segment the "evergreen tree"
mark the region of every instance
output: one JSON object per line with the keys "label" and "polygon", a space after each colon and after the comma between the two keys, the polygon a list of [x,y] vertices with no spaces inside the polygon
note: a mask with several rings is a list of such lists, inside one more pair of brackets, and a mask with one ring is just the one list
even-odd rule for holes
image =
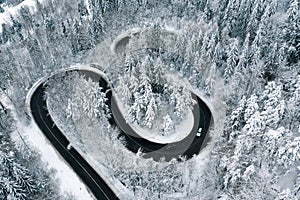
{"label": "evergreen tree", "polygon": [[155,62],[153,66],[154,68],[155,69],[151,70],[152,75],[154,75],[153,79],[152,79],[154,83],[158,84],[162,84],[163,83],[165,70],[166,67],[162,61],[161,58],[157,58],[157,60]]}
{"label": "evergreen tree", "polygon": [[120,91],[121,97],[123,101],[123,102],[128,103],[132,102],[131,101],[132,96],[132,92],[129,87],[130,85],[128,80],[132,79],[131,78],[129,75],[125,74],[124,77],[125,78],[120,78],[117,90]]}
{"label": "evergreen tree", "polygon": [[238,46],[238,41],[235,39],[232,44],[229,48],[230,48],[228,55],[227,61],[226,62],[226,66],[224,76],[226,80],[229,80],[230,76],[231,77],[235,70],[238,60],[239,53]]}
{"label": "evergreen tree", "polygon": [[147,107],[146,113],[145,116],[145,124],[148,128],[152,128],[153,122],[155,118],[155,114],[157,111],[157,106],[154,98],[153,96],[150,100],[150,102],[148,106]]}
{"label": "evergreen tree", "polygon": [[245,122],[244,121],[244,115],[246,103],[246,99],[244,96],[239,102],[238,107],[234,110],[232,112],[229,121],[228,127],[229,131],[233,131],[238,130],[243,126]]}
{"label": "evergreen tree", "polygon": [[300,8],[298,0],[291,0],[290,6],[287,12],[288,17],[284,31],[284,38],[286,42],[288,45],[288,62],[293,63],[297,63],[300,59]]}
{"label": "evergreen tree", "polygon": [[275,129],[278,127],[279,123],[282,119],[284,114],[285,107],[285,103],[283,99],[282,98],[281,91],[282,89],[280,84],[276,86],[275,82],[269,82],[267,86],[265,88],[264,94],[262,97],[264,100],[263,104],[264,106],[264,110],[261,114],[264,118],[264,120],[269,127]]}
{"label": "evergreen tree", "polygon": [[172,120],[170,116],[171,115],[165,115],[167,116],[163,117],[163,130],[166,134],[167,133],[174,127],[172,127],[173,125]]}
{"label": "evergreen tree", "polygon": [[294,90],[291,97],[288,99],[287,106],[288,118],[288,126],[290,130],[294,130],[300,127],[300,123],[298,119],[300,118],[300,76],[299,74],[296,78],[296,80],[293,86],[293,90]]}
{"label": "evergreen tree", "polygon": [[249,42],[250,34],[248,33],[243,44],[243,48],[241,53],[239,57],[239,61],[237,65],[237,70],[240,71],[241,71],[246,68],[246,67],[249,63],[250,62],[249,57]]}
{"label": "evergreen tree", "polygon": [[251,14],[249,18],[249,21],[248,21],[246,29],[246,33],[249,33],[251,37],[250,40],[251,41],[253,40],[253,36],[254,37],[256,32],[259,25],[257,24],[259,24],[258,17],[259,3],[256,2],[256,4],[254,4],[254,6],[251,12]]}
{"label": "evergreen tree", "polygon": [[1,172],[0,175],[0,195],[4,199],[18,199],[23,200],[27,199],[27,196],[34,194],[37,190],[38,184],[30,174],[28,170],[23,166],[19,164],[11,157],[7,157],[6,155],[0,154],[0,160],[1,158],[0,165]]}
{"label": "evergreen tree", "polygon": [[229,0],[229,1],[225,10],[225,14],[223,19],[223,23],[227,24],[225,25],[223,25],[228,27],[231,34],[232,35],[238,34],[237,33],[236,28],[238,21],[238,11],[240,4],[239,6],[239,1],[233,0]]}
{"label": "evergreen tree", "polygon": [[217,64],[213,63],[210,70],[208,77],[205,81],[205,91],[208,95],[212,95],[213,93],[214,88],[215,84],[216,72],[216,65]]}

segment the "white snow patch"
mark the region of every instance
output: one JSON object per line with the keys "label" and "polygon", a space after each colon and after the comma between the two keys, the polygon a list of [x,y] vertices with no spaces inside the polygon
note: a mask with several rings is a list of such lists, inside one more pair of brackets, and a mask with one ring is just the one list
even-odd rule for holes
{"label": "white snow patch", "polygon": [[77,199],[86,199],[84,200],[94,199],[87,189],[83,182],[80,179],[74,172],[72,168],[67,164],[59,154],[47,140],[43,134],[34,123],[29,126],[25,127],[19,124],[18,126],[19,130],[22,130],[22,135],[34,146],[40,151],[42,160],[48,163],[49,168],[53,168],[57,170],[56,177],[60,182],[61,193],[69,193],[74,194]]}
{"label": "white snow patch", "polygon": [[9,14],[8,16],[6,12],[3,13],[0,13],[0,33],[2,33],[2,24],[12,23],[11,22],[9,18]]}
{"label": "white snow patch", "polygon": [[1,88],[0,89],[0,100],[3,105],[8,109],[12,111],[12,114],[14,118],[15,116],[15,109],[9,98]]}
{"label": "white snow patch", "polygon": [[274,130],[270,129],[267,133],[267,136],[271,138],[278,138],[282,135],[281,132]]}
{"label": "white snow patch", "polygon": [[90,0],[85,0],[84,2],[86,6],[88,14],[89,14],[89,18],[91,21],[92,17],[92,12],[90,8],[89,1]]}
{"label": "white snow patch", "polygon": [[24,0],[24,1],[15,6],[10,7],[5,5],[3,6],[4,12],[2,13],[0,13],[0,34],[2,31],[2,24],[12,24],[10,15],[11,16],[15,16],[20,9],[20,8],[24,7],[28,7],[30,12],[33,13],[37,11],[36,5],[36,1],[37,2],[41,3],[45,1],[43,0],[39,0],[35,1],[31,0]]}

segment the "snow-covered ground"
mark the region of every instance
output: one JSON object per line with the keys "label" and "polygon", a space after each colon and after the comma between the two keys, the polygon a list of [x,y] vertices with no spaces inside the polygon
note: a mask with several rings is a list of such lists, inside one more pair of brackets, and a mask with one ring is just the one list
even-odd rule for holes
{"label": "snow-covered ground", "polygon": [[13,105],[7,96],[0,90],[0,98],[3,105],[11,110],[14,117],[17,123],[17,132],[20,132],[14,134],[12,138],[16,140],[16,143],[22,143],[20,136],[24,139],[27,145],[32,146],[38,150],[41,154],[41,159],[48,164],[49,169],[53,168],[57,171],[55,179],[60,181],[59,182],[62,194],[70,193],[74,195],[77,199],[86,199],[84,200],[94,199],[94,197],[90,194],[88,190],[84,184],[71,168],[64,160],[54,148],[37,126],[32,120],[31,124],[28,126],[26,126],[20,122],[23,120],[19,120],[15,117],[17,116]]}
{"label": "snow-covered ground", "polygon": [[24,0],[24,1],[15,6],[7,6],[9,5],[2,4],[2,9],[3,7],[4,11],[3,13],[0,13],[0,34],[2,31],[2,24],[10,24],[12,23],[11,18],[11,16],[13,16],[17,14],[17,13],[20,9],[21,8],[25,6],[28,7],[30,12],[32,12],[32,13],[37,11],[36,4],[37,4],[36,2],[42,3],[45,0],[39,0],[35,1],[31,0]]}
{"label": "snow-covered ground", "polygon": [[[223,109],[221,109],[216,110],[219,112],[216,112],[212,110],[214,117],[219,116],[217,119],[222,119],[222,114],[225,109],[225,106],[221,104],[220,99],[222,98],[216,98],[214,99],[216,100],[210,99],[205,99],[204,95],[202,93],[201,95],[201,91],[193,91],[193,92],[201,97],[203,95],[203,99],[207,102],[209,107],[214,106],[216,105],[214,104],[219,104],[218,108],[219,107]],[[206,158],[207,160],[206,155],[210,152],[212,145],[208,145],[197,157],[197,161],[199,165],[199,166],[205,163]],[[98,166],[99,165],[99,161],[94,159],[92,155],[91,156],[88,152],[82,151],[81,150],[81,154],[85,153],[85,156],[84,156],[89,162],[94,163],[91,165]],[[182,84],[189,84],[185,82],[185,81],[175,76],[172,78],[177,78],[179,83],[180,80]],[[219,92],[220,97],[223,94],[221,93],[222,87],[217,85]],[[47,152],[42,153],[44,154],[45,159],[50,156],[47,153]],[[87,67],[81,66],[75,66],[75,68],[85,68]],[[66,188],[66,186],[62,186],[66,192],[67,190],[68,192],[68,188]],[[34,138],[34,135],[31,135],[31,137],[29,136],[30,139]],[[101,167],[101,171],[106,168]],[[75,148],[77,149],[76,145],[74,143]],[[95,72],[99,71],[100,70],[95,70]],[[50,163],[51,159],[48,158]],[[55,118],[55,115],[51,115]],[[81,194],[75,194],[78,196]],[[41,132],[41,137],[43,136]],[[120,185],[118,186],[120,190]],[[27,130],[30,131],[30,128]],[[108,175],[109,175],[109,173],[105,174]],[[47,146],[47,145],[43,145],[43,146]],[[95,167],[98,168],[99,171],[99,167]],[[77,190],[75,191],[79,191],[81,190]],[[219,99],[219,101],[217,100],[216,99]],[[61,129],[64,130],[64,128]],[[216,133],[215,130],[214,133]],[[36,140],[37,139],[33,140],[36,141]],[[39,143],[40,142],[36,143],[39,144]],[[48,144],[50,146],[52,145]],[[72,191],[74,189],[73,187]],[[86,199],[88,198],[83,198]]]}
{"label": "snow-covered ground", "polygon": [[[52,146],[34,122],[32,121],[28,127],[20,122],[24,120],[18,120],[16,117],[15,110],[13,105],[7,96],[0,90],[0,97],[1,101],[5,107],[9,108],[12,112],[13,116],[17,123],[17,130],[12,138],[16,140],[16,143],[22,143],[21,136],[27,144],[29,144],[35,148],[41,153],[41,157],[42,161],[46,162],[49,169],[53,168],[57,171],[55,179],[59,181],[61,192],[63,194],[69,193],[74,195],[78,199],[83,199],[85,200],[94,199],[84,184],[80,179],[73,171],[72,169]],[[0,13],[0,32],[2,32],[2,23],[11,24],[11,16],[13,16],[17,13],[20,8],[24,6],[28,7],[31,12],[36,12],[36,1],[29,0],[25,0],[16,6],[11,7],[2,5],[5,11],[6,12]],[[42,0],[37,1],[42,3]]]}
{"label": "snow-covered ground", "polygon": [[53,168],[57,170],[56,177],[59,181],[60,186],[62,194],[69,193],[73,194],[78,200],[83,199],[87,200],[95,198],[92,195],[88,190],[85,185],[75,173],[71,167],[70,167],[53,147],[49,141],[45,137],[38,127],[37,127],[35,123],[31,123],[30,126],[23,126],[19,124],[17,129],[22,130],[22,134],[26,141],[39,150],[41,154],[42,160],[48,163],[49,168]]}
{"label": "snow-covered ground", "polygon": [[[140,136],[152,142],[164,144],[177,142],[182,140],[183,139],[188,136],[192,129],[194,124],[194,117],[191,109],[187,110],[187,114],[184,118],[180,123],[175,125],[175,131],[169,134],[167,134],[163,135],[157,132],[154,132],[153,129],[145,128],[147,127],[142,127],[134,123],[128,123],[129,126]],[[116,104],[119,108],[123,117],[125,118],[125,114],[123,113],[126,113],[128,109],[125,108],[125,107],[118,97],[118,95],[115,95],[115,98]]]}
{"label": "snow-covered ground", "polygon": [[[127,32],[122,33],[115,38],[111,44],[110,47],[112,53],[117,56],[120,55],[124,55],[125,53],[126,47],[127,43],[122,43],[122,40],[129,38],[133,35],[141,34],[140,33],[144,30],[141,28],[132,28],[132,29],[125,31]],[[173,35],[177,36],[176,35],[181,32],[175,28],[170,26],[166,26],[162,31],[163,32],[167,35],[168,34],[173,36]],[[143,48],[145,47],[143,46],[142,46]],[[139,48],[141,47],[136,47]]]}
{"label": "snow-covered ground", "polygon": [[[28,127],[20,122],[23,121],[16,118],[15,110],[13,105],[7,96],[0,90],[0,97],[1,101],[5,107],[9,108],[12,112],[13,116],[17,122],[17,130],[21,135],[17,133],[13,134],[13,138],[17,140],[16,143],[22,142],[20,137],[24,138],[26,143],[31,145],[38,150],[41,154],[42,161],[46,162],[48,165],[48,169],[52,168],[57,171],[55,179],[59,181],[62,194],[69,193],[74,195],[78,199],[83,199],[85,200],[94,199],[93,195],[89,192],[85,185],[75,173],[72,169],[64,160],[54,148],[37,126],[33,120]],[[0,13],[0,34],[2,31],[2,24],[11,24],[11,16],[15,16],[20,9],[20,8],[25,6],[29,8],[32,13],[37,11],[36,6],[37,1],[42,4],[43,0],[31,1],[33,0],[25,0],[19,4],[15,6],[9,6],[2,4],[4,11],[3,13]]]}

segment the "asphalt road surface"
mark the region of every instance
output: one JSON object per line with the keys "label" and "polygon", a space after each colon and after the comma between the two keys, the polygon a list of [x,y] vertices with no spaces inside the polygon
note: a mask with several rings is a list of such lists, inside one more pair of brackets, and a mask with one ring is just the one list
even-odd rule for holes
{"label": "asphalt road surface", "polygon": [[[131,151],[136,152],[140,149],[145,153],[143,157],[151,157],[155,160],[166,159],[164,160],[169,160],[173,158],[178,158],[182,155],[189,159],[194,155],[199,153],[201,149],[205,146],[210,139],[207,133],[212,122],[212,116],[210,111],[206,104],[198,97],[192,93],[193,98],[198,102],[193,106],[194,125],[192,130],[188,136],[182,140],[178,142],[167,144],[161,144],[152,142],[142,138],[135,132],[131,128],[125,121],[121,114],[119,109],[116,105],[115,100],[107,82],[99,75],[93,72],[86,70],[74,70],[94,80],[99,82],[100,86],[103,87],[103,91],[107,91],[108,102],[107,102],[113,114],[110,123],[120,128],[120,133],[119,137],[124,137],[126,141],[126,147]],[[32,95],[30,105],[33,117],[37,124],[48,139],[61,155],[69,164],[86,185],[88,186],[96,198],[101,200],[110,199],[118,199],[116,196],[106,183],[76,150],[72,148],[68,151],[67,147],[70,143],[64,135],[58,128],[48,113],[45,98],[44,100],[45,92],[46,91],[42,83]],[[202,128],[202,133],[200,137],[196,136],[197,132],[199,128]]]}

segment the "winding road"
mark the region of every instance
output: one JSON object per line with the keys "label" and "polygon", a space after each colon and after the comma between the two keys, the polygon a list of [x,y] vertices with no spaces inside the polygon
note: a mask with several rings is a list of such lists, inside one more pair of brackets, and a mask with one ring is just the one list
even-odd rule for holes
{"label": "winding road", "polygon": [[[168,144],[160,144],[152,142],[142,138],[130,128],[125,121],[116,105],[115,98],[112,93],[106,80],[96,73],[88,70],[73,70],[79,72],[92,79],[99,82],[100,86],[107,90],[108,104],[113,114],[113,116],[109,123],[120,127],[120,137],[123,136],[126,140],[127,145],[125,146],[131,151],[136,152],[141,148],[145,154],[145,157],[153,157],[153,159],[158,160],[164,157],[166,161],[173,158],[177,158],[181,155],[191,158],[194,154],[198,154],[202,148],[206,145],[210,138],[209,138],[207,133],[211,124],[212,118],[211,112],[205,103],[200,98],[193,94],[193,98],[199,103],[194,106],[193,111],[194,116],[197,120],[190,134],[181,141]],[[118,199],[118,198],[107,184],[78,152],[72,148],[69,151],[67,147],[70,143],[68,140],[55,124],[48,112],[45,97],[45,87],[41,82],[31,96],[30,107],[33,118],[41,130],[52,144],[73,169],[77,174],[90,189],[97,199]],[[201,127],[202,129],[202,133],[200,137],[196,137],[197,130]]]}
{"label": "winding road", "polygon": [[101,177],[97,173],[86,161],[76,150],[72,148],[68,151],[67,147],[70,143],[64,135],[54,123],[46,108],[46,101],[44,100],[45,90],[43,84],[40,84],[33,94],[31,99],[30,106],[33,117],[36,122],[41,130],[48,139],[65,160],[66,160],[76,173],[89,188],[96,198],[103,200],[108,199],[112,200],[114,199],[118,199],[114,193]]}

